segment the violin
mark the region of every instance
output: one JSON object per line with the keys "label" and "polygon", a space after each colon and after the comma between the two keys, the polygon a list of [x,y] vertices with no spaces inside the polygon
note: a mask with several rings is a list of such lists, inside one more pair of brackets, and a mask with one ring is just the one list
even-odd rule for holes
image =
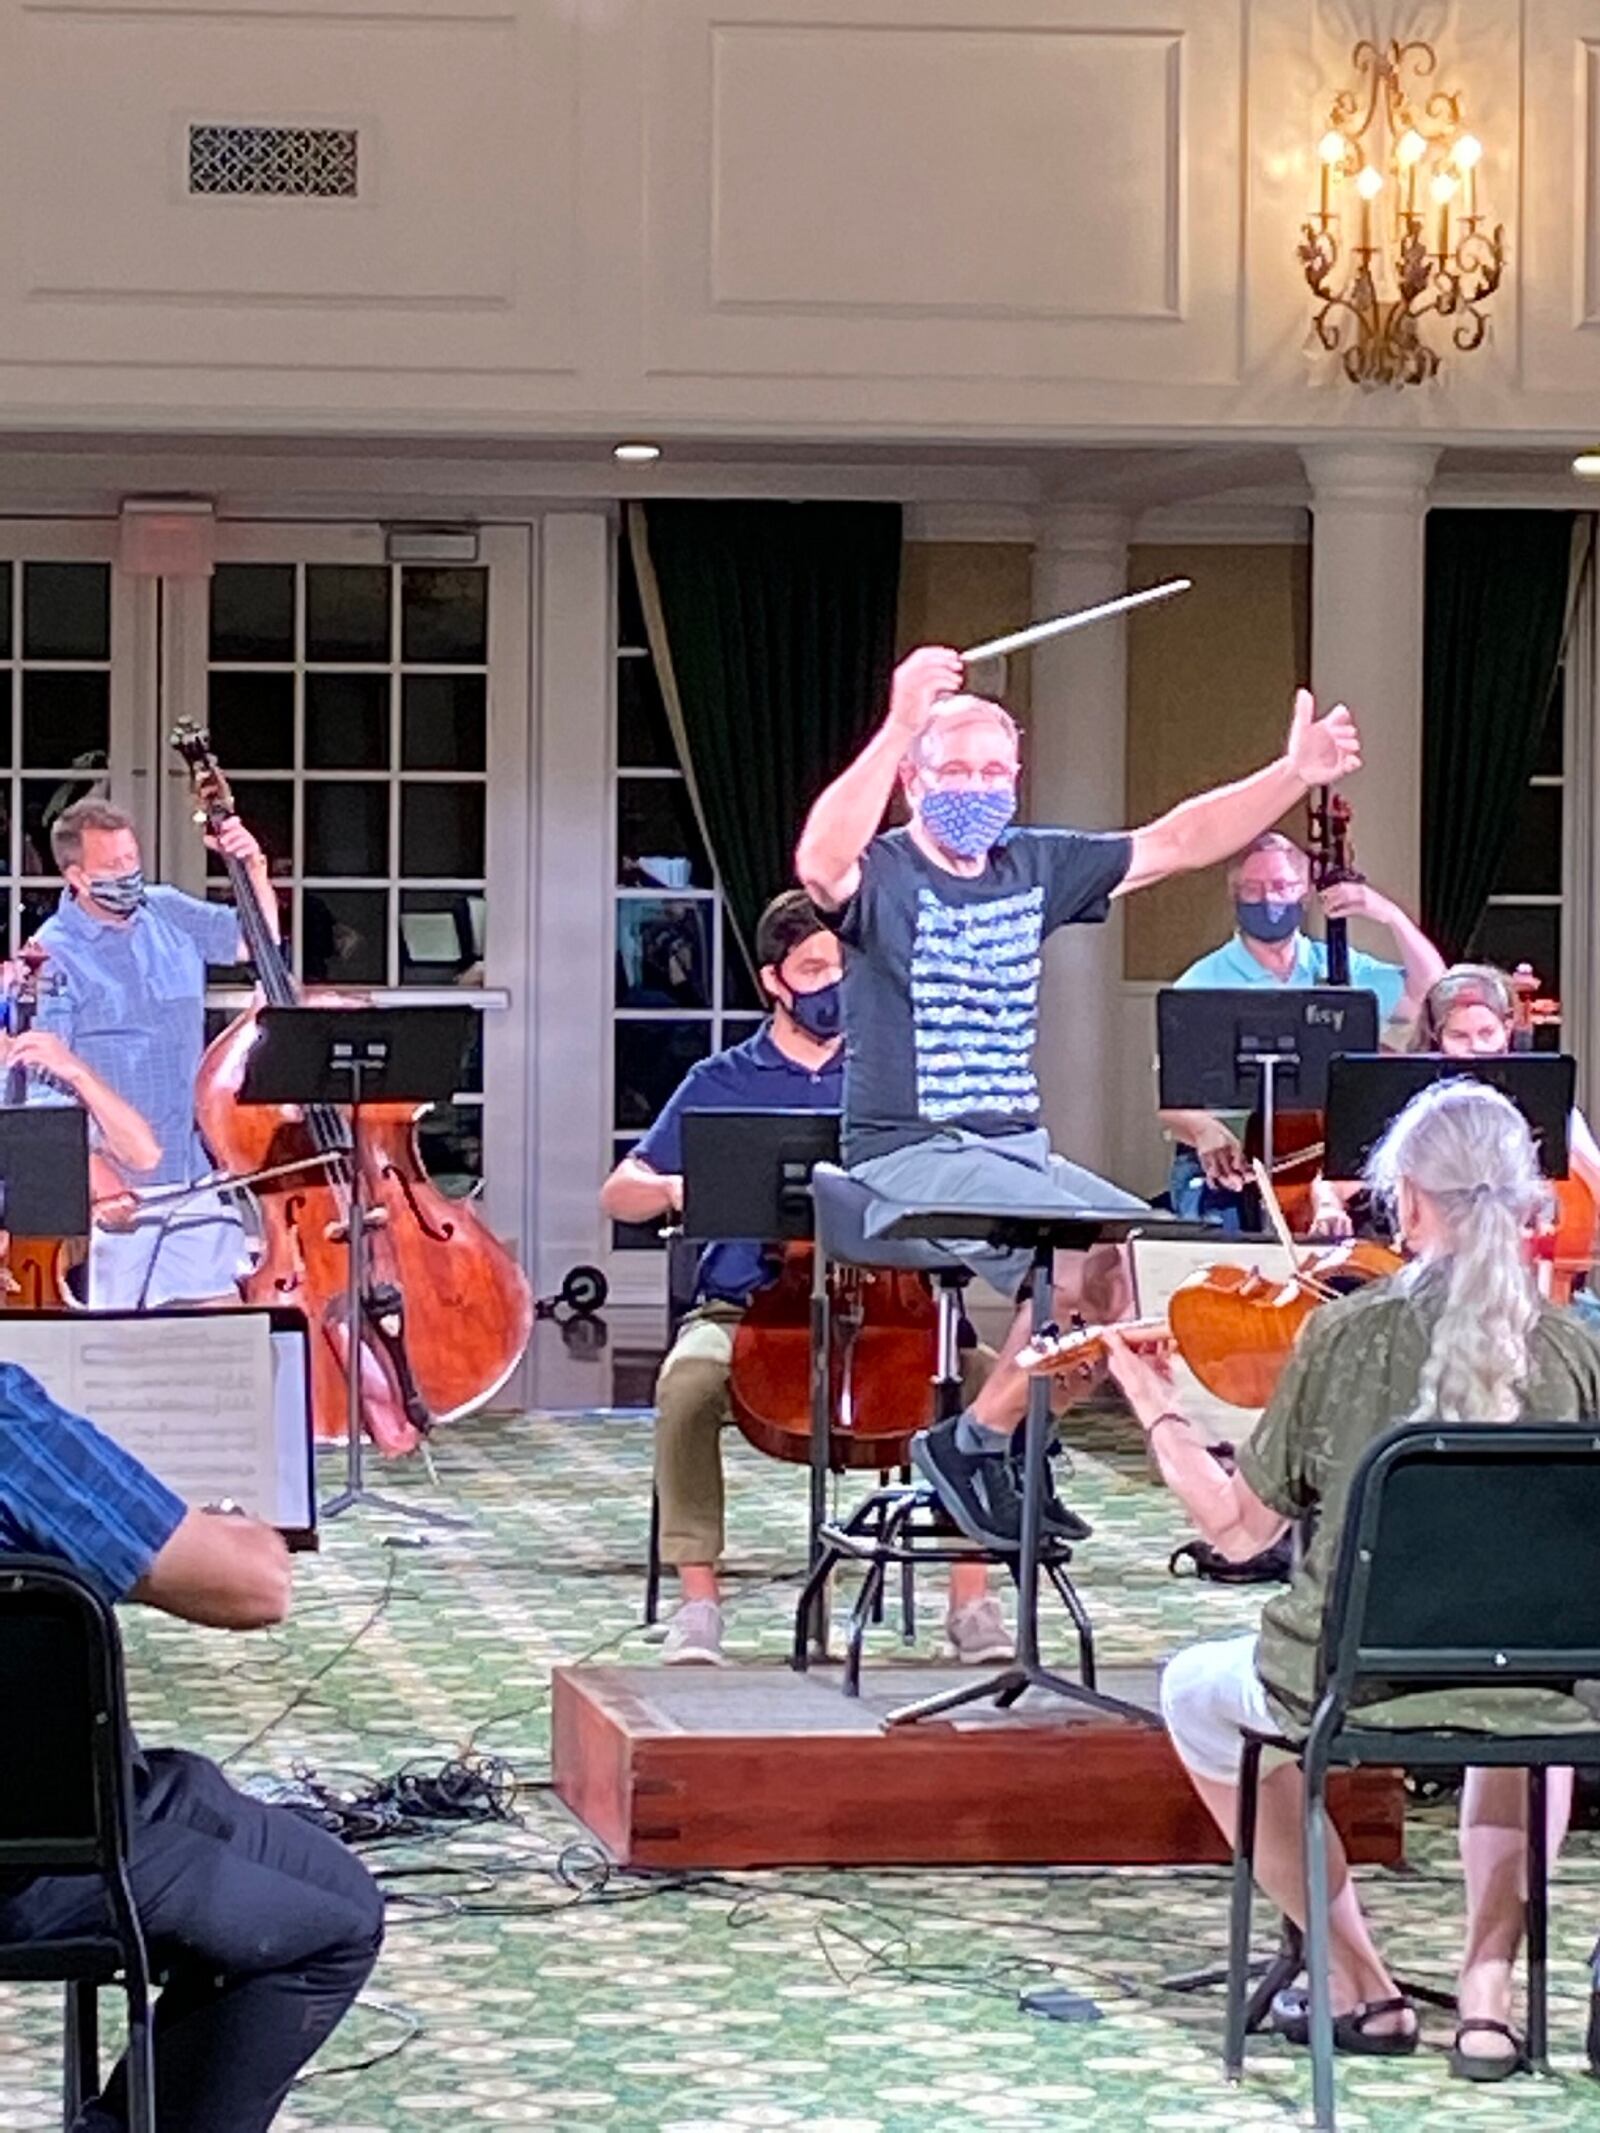
{"label": "violin", "polygon": [[[1555,1204],[1555,1219],[1534,1240],[1535,1259],[1548,1270],[1548,1288],[1552,1302],[1567,1303],[1578,1285],[1589,1277],[1595,1254],[1597,1213],[1593,1192],[1575,1172],[1564,1179],[1549,1181]],[[1512,1049],[1532,1049],[1536,1029],[1561,1022],[1561,1000],[1546,994],[1530,963],[1523,962],[1509,975],[1514,1004]]]}
{"label": "violin", "polygon": [[[1274,1142],[1271,1175],[1292,1232],[1303,1235],[1312,1227],[1312,1191],[1325,1152],[1325,1118],[1321,1110],[1278,1110],[1274,1117]],[[1350,836],[1351,810],[1347,799],[1325,786],[1307,798],[1307,844],[1312,886],[1319,894],[1338,884],[1363,881],[1365,877],[1354,865]],[[1348,920],[1329,916],[1326,920],[1327,982],[1331,986],[1350,985]],[[1251,1117],[1244,1147],[1249,1159],[1264,1153],[1260,1117]]]}
{"label": "violin", "polygon": [[[412,1451],[430,1427],[480,1408],[506,1381],[526,1349],[534,1318],[531,1288],[516,1261],[467,1202],[446,1196],[428,1177],[416,1140],[418,1104],[376,1103],[362,1106],[361,1176],[357,1180],[346,1112],[338,1106],[245,1105],[238,1096],[258,1028],[254,1005],[214,1038],[202,1060],[196,1087],[196,1117],[220,1166],[251,1189],[260,1214],[264,1250],[243,1288],[247,1303],[296,1305],[312,1328],[313,1414],[318,1435],[331,1438],[344,1432],[350,1338],[360,1341],[362,1424],[383,1453]],[[240,924],[267,1005],[347,1004],[339,994],[302,994],[243,864],[224,855]],[[235,812],[233,798],[204,731],[185,723],[172,742],[189,767],[202,819],[215,831]],[[347,1326],[347,1235],[353,1192],[359,1188],[367,1216],[367,1283],[360,1327]]]}
{"label": "violin", "polygon": [[[932,1419],[931,1391],[937,1340],[937,1306],[925,1280],[913,1271],[838,1266],[830,1270],[830,1469],[883,1471],[906,1464],[910,1437]],[[785,1462],[808,1463],[811,1457],[811,1326],[813,1246],[804,1240],[785,1245],[778,1280],[756,1294],[735,1334],[727,1398],[736,1424],[754,1447]]]}
{"label": "violin", "polygon": [[1208,1392],[1226,1404],[1254,1410],[1266,1406],[1304,1323],[1321,1304],[1400,1271],[1400,1255],[1369,1240],[1356,1240],[1305,1255],[1287,1280],[1267,1277],[1258,1270],[1225,1264],[1197,1270],[1169,1298],[1167,1320],[1134,1321],[1111,1328],[1082,1329],[1031,1343],[1018,1354],[1018,1366],[1028,1374],[1077,1375],[1103,1358],[1105,1331],[1113,1331],[1134,1346],[1173,1347]]}

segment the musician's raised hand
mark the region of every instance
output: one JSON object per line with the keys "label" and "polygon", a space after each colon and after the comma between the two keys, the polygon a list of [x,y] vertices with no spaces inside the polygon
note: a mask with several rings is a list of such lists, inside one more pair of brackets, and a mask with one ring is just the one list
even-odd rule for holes
{"label": "musician's raised hand", "polygon": [[214,833],[208,833],[204,840],[208,848],[233,859],[248,867],[265,866],[265,858],[258,840],[242,823],[237,815],[230,815],[221,822]]}
{"label": "musician's raised hand", "polygon": [[1319,719],[1316,714],[1315,699],[1309,689],[1298,690],[1285,754],[1290,765],[1306,788],[1336,783],[1361,768],[1360,738],[1354,718],[1345,705],[1339,703]]}
{"label": "musician's raised hand", "polygon": [[964,686],[965,669],[959,653],[948,647],[923,646],[907,655],[895,669],[891,690],[889,723],[900,731],[908,743],[923,731],[940,699],[960,693]]}

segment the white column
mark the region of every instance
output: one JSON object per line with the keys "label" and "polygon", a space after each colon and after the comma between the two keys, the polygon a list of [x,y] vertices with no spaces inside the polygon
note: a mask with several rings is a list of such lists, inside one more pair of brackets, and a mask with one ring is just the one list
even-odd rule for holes
{"label": "white column", "polygon": [[[1420,885],[1420,822],[1425,515],[1437,451],[1434,447],[1390,441],[1312,444],[1301,451],[1313,489],[1312,685],[1323,709],[1343,699],[1358,716],[1365,768],[1349,785],[1355,861],[1376,886],[1417,916]],[[1392,956],[1387,935],[1362,943]]]}
{"label": "white column", "polygon": [[[1038,825],[1108,830],[1125,826],[1126,630],[1120,618],[1039,646],[1031,652],[1032,695],[1023,757],[1027,766],[1027,819]],[[1115,1177],[1118,1165],[1122,936],[1120,912],[1116,906],[1105,926],[1062,928],[1047,946],[1041,1004],[1038,1064],[1044,1114],[1056,1150]],[[1033,608],[1039,618],[1102,602],[1127,590],[1128,520],[1114,508],[1086,505],[1048,505],[1041,515],[1034,553]]]}
{"label": "white column", "polygon": [[603,511],[577,511],[546,516],[540,538],[540,625],[536,648],[536,778],[526,800],[531,814],[533,966],[526,994],[534,1114],[530,1124],[534,1192],[528,1265],[540,1295],[557,1286],[566,1267],[602,1257],[606,1230],[596,1196],[612,1156],[608,1114],[609,974],[613,952],[610,734],[615,660],[610,597],[610,530]]}

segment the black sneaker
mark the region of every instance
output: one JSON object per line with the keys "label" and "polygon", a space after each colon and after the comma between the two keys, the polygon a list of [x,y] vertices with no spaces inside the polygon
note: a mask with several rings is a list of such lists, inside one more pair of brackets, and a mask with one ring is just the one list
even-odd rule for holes
{"label": "black sneaker", "polygon": [[[1046,1538],[1067,1541],[1080,1541],[1089,1538],[1093,1530],[1089,1523],[1067,1505],[1057,1491],[1054,1476],[1054,1464],[1060,1451],[1059,1443],[1050,1445],[1045,1459],[1041,1511],[1041,1533]],[[1013,1487],[1020,1501],[1025,1483],[1024,1426],[1019,1426],[1013,1435],[1008,1461],[1011,1467]]]}
{"label": "black sneaker", "polygon": [[960,1418],[953,1418],[913,1435],[910,1446],[911,1462],[933,1487],[943,1505],[963,1533],[980,1545],[1008,1551],[1020,1547],[1021,1507],[1005,1452],[974,1454],[961,1449],[955,1440]]}

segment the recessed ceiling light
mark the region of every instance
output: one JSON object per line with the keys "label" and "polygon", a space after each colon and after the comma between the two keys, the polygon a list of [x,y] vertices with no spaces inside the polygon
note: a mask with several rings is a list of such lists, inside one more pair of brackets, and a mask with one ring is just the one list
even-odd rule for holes
{"label": "recessed ceiling light", "polygon": [[617,461],[627,463],[650,463],[661,457],[661,446],[646,442],[623,442],[613,447],[613,456]]}
{"label": "recessed ceiling light", "polygon": [[1572,461],[1572,472],[1578,476],[1590,478],[1600,478],[1600,448],[1579,453]]}

